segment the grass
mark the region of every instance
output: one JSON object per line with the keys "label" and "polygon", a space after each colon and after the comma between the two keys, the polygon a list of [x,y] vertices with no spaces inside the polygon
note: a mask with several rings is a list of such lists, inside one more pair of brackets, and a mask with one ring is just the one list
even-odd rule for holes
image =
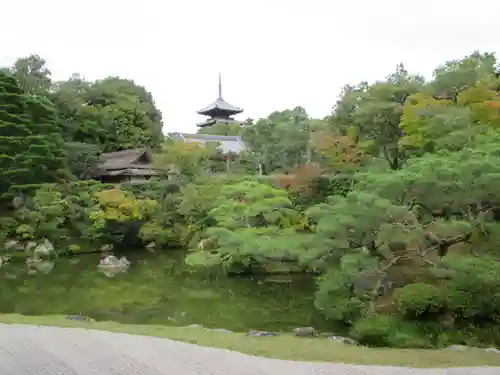
{"label": "grass", "polygon": [[321,361],[343,363],[374,365],[395,365],[411,367],[451,367],[474,366],[500,366],[500,354],[487,352],[481,349],[453,350],[448,349],[438,350],[404,349],[378,349],[339,344],[324,338],[299,338],[286,334],[276,337],[248,337],[243,333],[223,333],[210,331],[199,328],[175,327],[151,325],[130,325],[113,322],[90,322],[69,320],[60,315],[44,316],[26,316],[15,314],[0,315],[0,323],[15,324],[26,324],[95,329],[107,331],[161,337],[206,346],[222,348],[253,355],[282,359],[310,361]]}

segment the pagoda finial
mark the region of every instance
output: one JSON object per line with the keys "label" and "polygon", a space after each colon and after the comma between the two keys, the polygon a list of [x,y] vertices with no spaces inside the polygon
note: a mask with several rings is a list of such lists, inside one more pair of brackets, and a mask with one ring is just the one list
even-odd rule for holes
{"label": "pagoda finial", "polygon": [[219,71],[219,75],[218,90],[218,98],[222,99],[222,87],[221,74]]}

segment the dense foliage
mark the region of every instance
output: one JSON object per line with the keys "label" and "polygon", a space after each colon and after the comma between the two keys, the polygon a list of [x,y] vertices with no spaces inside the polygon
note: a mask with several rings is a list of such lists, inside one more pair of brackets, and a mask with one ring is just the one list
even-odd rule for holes
{"label": "dense foliage", "polygon": [[[76,75],[64,82],[52,82],[43,60],[35,55],[18,61],[11,70],[0,74],[0,147],[1,151],[0,193],[6,195],[20,185],[40,185],[35,192],[26,192],[12,201],[14,210],[0,220],[1,236],[4,241],[28,241],[47,238],[57,245],[60,253],[79,250],[83,239],[96,248],[103,244],[167,249],[180,246],[190,248],[185,261],[195,269],[221,269],[229,273],[282,272],[310,272],[318,276],[315,306],[330,320],[344,323],[360,343],[374,346],[439,347],[453,343],[481,345],[500,341],[500,272],[498,243],[500,239],[500,194],[495,193],[500,180],[500,83],[495,55],[476,52],[460,60],[450,61],[437,68],[431,81],[407,71],[402,64],[384,80],[345,86],[329,117],[313,120],[302,107],[271,113],[267,118],[230,125],[219,123],[204,133],[242,136],[248,149],[239,155],[223,155],[217,147],[162,140],[160,115],[149,93],[131,81],[114,77],[90,83]],[[86,179],[93,175],[101,152],[140,147],[156,149],[154,164],[160,169],[174,166],[181,176],[176,182],[162,178],[139,185],[110,186]]]}
{"label": "dense foliage", "polygon": [[24,93],[13,76],[4,72],[0,72],[0,146],[1,152],[0,163],[0,194],[12,193],[12,189],[22,190],[31,186],[47,182],[54,182],[68,176],[63,149],[63,140],[57,124],[56,112],[52,103],[45,97],[33,94]]}

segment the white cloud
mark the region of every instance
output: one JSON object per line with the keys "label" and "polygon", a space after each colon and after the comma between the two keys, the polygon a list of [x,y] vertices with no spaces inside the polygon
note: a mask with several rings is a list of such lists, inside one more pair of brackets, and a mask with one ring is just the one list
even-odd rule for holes
{"label": "white cloud", "polygon": [[25,0],[3,4],[0,28],[0,65],[10,64],[18,57],[36,53],[45,58],[56,79],[65,79],[75,71],[90,79],[115,75],[131,78],[151,91],[164,115],[165,131],[194,131],[196,122],[202,120],[195,112],[216,98],[218,72],[222,72],[224,97],[231,103],[245,108],[242,118],[266,116],[271,110],[303,105],[314,117],[327,115],[343,84],[381,78],[392,72],[398,62],[404,62],[409,70],[429,75],[436,66],[446,60],[460,57],[476,49],[491,52],[500,51],[497,28],[500,19],[495,0],[476,0],[473,4],[448,0],[432,1],[424,0],[414,3],[398,0],[361,0],[346,2],[327,0],[185,0],[181,1],[159,0],[89,0],[82,2],[55,0]]}

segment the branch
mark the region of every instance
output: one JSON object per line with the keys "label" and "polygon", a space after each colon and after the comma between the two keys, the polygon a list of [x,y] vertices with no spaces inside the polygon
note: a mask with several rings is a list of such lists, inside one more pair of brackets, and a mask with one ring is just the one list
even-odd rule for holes
{"label": "branch", "polygon": [[451,246],[459,243],[468,242],[472,236],[472,232],[464,235],[460,235],[447,239],[439,239],[435,234],[431,232],[431,233],[425,235],[427,240],[434,245],[426,250],[422,255],[424,256],[434,250],[438,250],[438,254],[441,258],[447,254],[448,250]]}
{"label": "branch", "polygon": [[385,272],[386,271],[394,265],[400,260],[405,257],[403,256],[398,256],[394,258],[390,260],[391,261],[380,270],[381,272]]}
{"label": "branch", "polygon": [[406,101],[406,100],[410,95],[409,93],[405,93],[401,99],[399,103],[402,105],[404,105]]}

